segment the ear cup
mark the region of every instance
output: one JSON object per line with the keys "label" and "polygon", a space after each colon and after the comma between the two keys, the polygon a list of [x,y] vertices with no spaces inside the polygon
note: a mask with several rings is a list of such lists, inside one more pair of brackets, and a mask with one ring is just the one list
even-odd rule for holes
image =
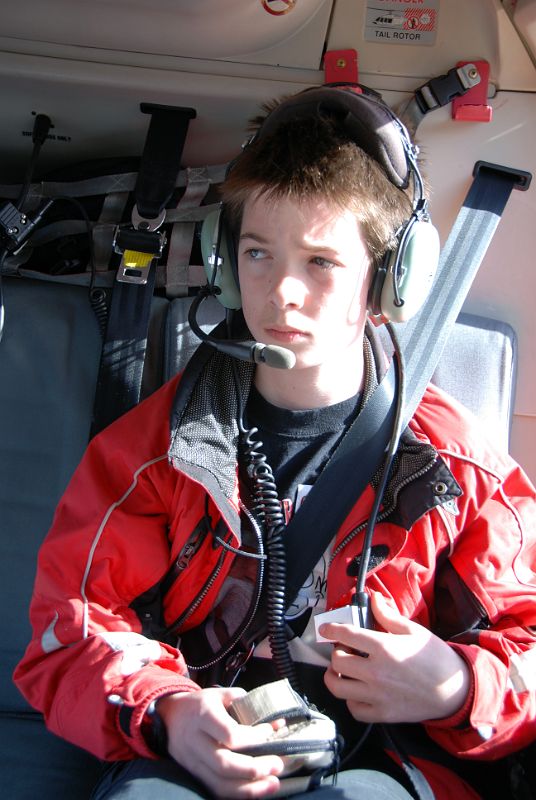
{"label": "ear cup", "polygon": [[235,278],[234,259],[234,248],[223,219],[221,209],[209,213],[203,222],[201,232],[201,249],[205,271],[208,282],[214,285],[220,291],[216,296],[219,302],[227,309],[239,309],[241,305],[241,295]]}
{"label": "ear cup", "polygon": [[386,275],[392,255],[392,251],[388,251],[384,256],[381,264],[375,269],[368,295],[368,309],[372,315],[377,316],[382,315],[381,304],[381,297]]}
{"label": "ear cup", "polygon": [[[369,308],[371,313],[384,316],[390,322],[405,322],[417,314],[427,297],[436,274],[440,252],[440,244],[438,232],[431,222],[412,218],[409,223],[410,229],[404,231],[400,239],[401,243],[397,249],[388,252],[383,262],[377,270],[373,280],[369,294]],[[398,295],[403,304],[397,305],[393,284],[393,273],[396,274]]]}

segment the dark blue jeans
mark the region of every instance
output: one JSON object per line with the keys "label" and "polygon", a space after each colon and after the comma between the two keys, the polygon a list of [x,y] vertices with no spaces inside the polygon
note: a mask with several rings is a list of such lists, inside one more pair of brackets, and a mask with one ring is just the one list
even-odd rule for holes
{"label": "dark blue jeans", "polygon": [[[169,759],[155,761],[149,759],[140,758],[126,762],[117,762],[107,767],[90,800],[212,800],[212,794],[190,774],[175,762]],[[364,769],[341,771],[334,786],[328,778],[326,783],[312,793],[293,795],[295,799],[320,800],[412,800],[411,795],[391,777],[381,772]]]}

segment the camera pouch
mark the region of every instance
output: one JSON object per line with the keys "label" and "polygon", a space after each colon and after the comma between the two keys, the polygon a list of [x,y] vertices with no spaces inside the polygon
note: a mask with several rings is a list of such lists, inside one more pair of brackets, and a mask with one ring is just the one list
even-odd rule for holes
{"label": "camera pouch", "polygon": [[266,742],[241,749],[241,753],[253,756],[276,755],[282,757],[285,767],[281,777],[281,796],[306,791],[315,787],[329,774],[336,774],[342,742],[331,719],[317,710],[293,690],[288,680],[284,679],[260,686],[234,701],[227,710],[240,724],[253,725],[284,719],[286,724],[274,732]]}

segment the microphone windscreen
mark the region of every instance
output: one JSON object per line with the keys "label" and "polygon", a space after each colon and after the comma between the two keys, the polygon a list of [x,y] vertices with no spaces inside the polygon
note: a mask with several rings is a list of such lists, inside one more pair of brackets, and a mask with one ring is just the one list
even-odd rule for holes
{"label": "microphone windscreen", "polygon": [[257,363],[261,362],[271,367],[283,369],[290,369],[294,367],[296,360],[295,354],[291,351],[285,348],[274,345],[267,345],[260,348],[255,355]]}

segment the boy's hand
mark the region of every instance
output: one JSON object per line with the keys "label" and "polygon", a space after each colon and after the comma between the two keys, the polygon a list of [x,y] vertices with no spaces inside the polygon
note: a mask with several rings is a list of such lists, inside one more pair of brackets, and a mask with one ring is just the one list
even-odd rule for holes
{"label": "boy's hand", "polygon": [[217,798],[256,798],[271,794],[279,788],[278,776],[283,770],[283,761],[277,756],[250,757],[233,751],[249,745],[266,742],[273,730],[269,723],[252,726],[239,725],[225,710],[234,699],[244,693],[242,689],[212,688],[196,692],[168,695],[157,702],[157,709],[167,727],[169,755],[206,785]]}
{"label": "boy's hand", "polygon": [[[469,669],[465,661],[447,644],[424,627],[403,617],[378,593],[373,593],[371,606],[374,618],[383,631],[360,629],[348,624],[327,623],[320,628],[321,634],[336,641],[331,658],[331,664],[325,674],[325,684],[334,696],[345,700],[353,718],[366,722],[414,722],[448,717],[461,708],[467,697],[471,684]],[[358,651],[368,656],[359,656]]]}

